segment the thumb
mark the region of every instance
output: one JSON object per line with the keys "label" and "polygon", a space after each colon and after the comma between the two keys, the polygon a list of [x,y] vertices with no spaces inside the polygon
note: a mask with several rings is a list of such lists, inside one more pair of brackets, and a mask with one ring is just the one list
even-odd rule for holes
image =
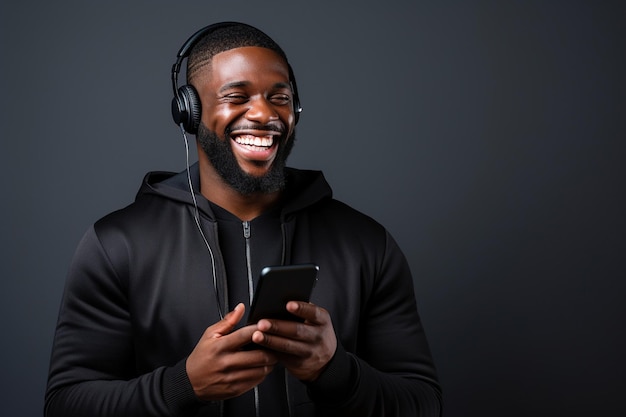
{"label": "thumb", "polygon": [[213,337],[219,337],[224,335],[230,333],[243,317],[245,311],[245,307],[243,303],[240,303],[221,320],[208,328],[209,333],[211,333]]}

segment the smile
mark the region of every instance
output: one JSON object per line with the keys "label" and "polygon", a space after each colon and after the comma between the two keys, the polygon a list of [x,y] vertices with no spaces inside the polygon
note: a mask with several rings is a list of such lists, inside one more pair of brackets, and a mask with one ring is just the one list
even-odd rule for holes
{"label": "smile", "polygon": [[235,142],[240,145],[243,145],[254,148],[259,148],[264,149],[272,147],[274,143],[274,139],[273,135],[263,136],[245,135],[242,135],[234,137]]}

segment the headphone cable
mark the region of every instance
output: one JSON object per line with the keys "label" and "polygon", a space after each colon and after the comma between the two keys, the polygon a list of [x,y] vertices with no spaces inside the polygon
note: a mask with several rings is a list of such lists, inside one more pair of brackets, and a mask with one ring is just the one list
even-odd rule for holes
{"label": "headphone cable", "polygon": [[224,319],[217,282],[215,259],[213,252],[205,235],[202,229],[199,218],[199,211],[193,187],[193,185],[190,173],[189,152],[189,145],[186,133],[182,123],[180,125],[184,140],[186,157],[186,169],[188,184],[194,207],[194,218],[196,226],[199,231],[201,236],[210,255],[212,271],[214,291],[216,296],[217,306],[220,318],[220,319]]}

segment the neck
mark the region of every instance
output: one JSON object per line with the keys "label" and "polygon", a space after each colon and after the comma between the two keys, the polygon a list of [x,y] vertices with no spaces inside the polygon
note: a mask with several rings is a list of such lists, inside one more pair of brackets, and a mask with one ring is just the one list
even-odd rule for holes
{"label": "neck", "polygon": [[200,189],[201,193],[205,198],[213,203],[218,205],[244,221],[252,220],[277,204],[281,196],[281,192],[279,191],[272,193],[257,193],[246,195],[240,193],[227,184],[210,163],[207,158],[199,157],[200,177]]}

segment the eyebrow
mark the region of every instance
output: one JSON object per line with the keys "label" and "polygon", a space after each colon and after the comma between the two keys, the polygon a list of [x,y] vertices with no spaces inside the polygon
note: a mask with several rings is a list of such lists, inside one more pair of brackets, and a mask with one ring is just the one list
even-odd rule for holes
{"label": "eyebrow", "polygon": [[241,81],[237,81],[229,83],[228,83],[223,86],[219,89],[219,92],[222,93],[231,89],[245,87],[249,85],[250,84],[249,82]]}
{"label": "eyebrow", "polygon": [[[250,85],[251,83],[247,81],[235,81],[226,84],[219,89],[219,93],[223,93],[229,90],[233,89],[246,87]],[[278,82],[273,85],[273,89],[281,89],[283,88],[291,90],[291,83],[285,82]]]}

